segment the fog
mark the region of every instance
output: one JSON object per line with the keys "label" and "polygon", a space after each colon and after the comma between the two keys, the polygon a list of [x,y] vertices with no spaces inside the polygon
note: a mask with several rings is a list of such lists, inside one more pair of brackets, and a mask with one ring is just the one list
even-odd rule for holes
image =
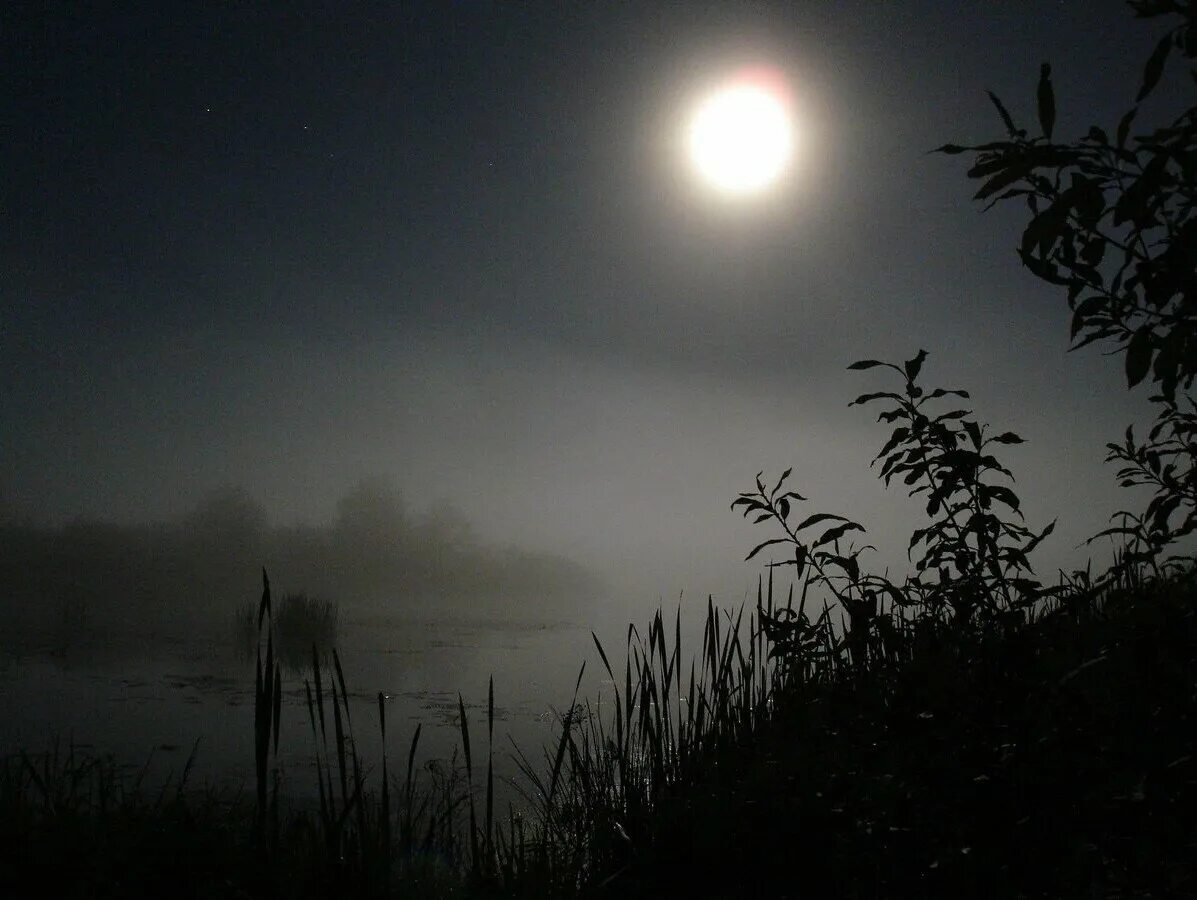
{"label": "fog", "polygon": [[[1030,559],[1041,579],[1110,559],[1109,544],[1084,544],[1117,510],[1142,508],[1143,498],[1117,488],[1103,446],[1150,416],[1146,387],[1128,393],[1121,367],[1092,348],[1070,355],[1066,299],[1021,268],[1015,248],[1027,218],[1009,204],[980,215],[961,159],[927,154],[943,142],[980,143],[1002,132],[984,91],[994,89],[1020,121],[1030,121],[1038,67],[1052,60],[1060,136],[1118,123],[1156,38],[1127,28],[1122,0],[1075,4],[836,3],[376,4],[98,8],[18,4],[0,9],[3,189],[0,200],[0,755],[69,739],[138,763],[149,749],[205,743],[198,774],[247,783],[254,735],[253,651],[264,569],[274,590],[273,633],[285,655],[284,766],[311,770],[303,665],[312,643],[336,643],[358,722],[374,722],[378,693],[390,698],[393,735],[427,725],[420,755],[449,757],[459,737],[458,691],[476,717],[494,676],[500,728],[534,755],[589,659],[582,697],[605,689],[591,631],[620,666],[627,626],[679,607],[687,653],[709,598],[725,609],[752,602],[768,556],[745,563],[749,548],[776,534],[729,508],[737,494],[792,467],[789,486],[809,498],[802,512],[844,515],[863,525],[861,568],[902,581],[911,531],[925,524],[925,502],[882,484],[870,464],[891,430],[852,398],[891,387],[881,370],[847,371],[855,359],[906,360],[927,349],[922,384],[970,391],[976,418],[1027,442],[1000,448],[1029,527],[1057,526]],[[797,138],[792,170],[753,202],[731,203],[700,186],[679,148],[686,110],[733,68],[762,65],[781,74],[792,96]]]}
{"label": "fog", "polygon": [[[927,348],[926,382],[971,390],[977,417],[1028,440],[1004,454],[1032,527],[1060,520],[1036,561],[1045,580],[1109,549],[1080,547],[1119,508],[1136,506],[1102,465],[1103,445],[1146,416],[1145,389],[1129,395],[1117,366],[1094,351],[1068,355],[1067,312],[1059,294],[1021,269],[1013,249],[1024,222],[1015,208],[978,215],[959,161],[926,154],[942,142],[988,140],[998,125],[983,90],[992,87],[1022,117],[1042,59],[1055,62],[1061,133],[1118,117],[1152,38],[1123,28],[1121,2],[1084,7],[1028,5],[958,14],[933,3],[846,9],[840,4],[667,7],[452,11],[433,5],[285,16],[224,14],[14,17],[12,57],[16,140],[4,147],[11,177],[1,243],[7,272],[0,331],[0,514],[36,543],[62,545],[65,535],[125,548],[122,586],[154,568],[129,547],[191,546],[195,512],[230,485],[259,529],[186,563],[219,589],[146,575],[157,594],[253,596],[262,565],[288,588],[325,592],[335,600],[434,607],[448,595],[485,609],[569,609],[598,624],[639,618],[680,596],[736,603],[753,590],[758,572],[741,561],[761,536],[727,507],[758,471],[794,467],[793,481],[815,510],[849,515],[866,527],[875,567],[899,576],[922,507],[878,483],[868,464],[889,433],[849,400],[885,384],[844,367],[858,358],[906,359]],[[764,58],[790,78],[800,133],[794,171],[776,191],[748,205],[725,204],[698,190],[677,149],[682,110],[725,67]],[[339,503],[364,478],[401,497],[403,527],[355,544],[355,563],[335,562]],[[5,578],[53,584],[6,548]],[[464,550],[446,536],[438,509],[452,528],[473,538]]]}
{"label": "fog", "polygon": [[564,558],[481,541],[463,515],[451,505],[441,504],[417,511],[407,509],[400,493],[381,479],[362,481],[336,503],[335,517],[321,525],[276,525],[246,490],[229,486],[209,494],[198,506],[175,520],[139,525],[80,519],[59,526],[7,523],[0,531],[7,552],[0,578],[7,637],[64,627],[98,640],[125,632],[184,627],[210,637],[231,638],[234,614],[245,609],[256,610],[261,568],[267,568],[278,592],[307,594],[362,614],[450,616],[467,611],[484,619],[527,618],[530,605],[544,618],[576,611],[599,595],[602,581],[592,572]]}
{"label": "fog", "polygon": [[[846,373],[849,347],[813,346],[812,373],[802,376],[786,370],[747,377],[717,367],[684,375],[598,353],[563,355],[532,345],[462,349],[429,340],[346,353],[337,364],[314,369],[276,348],[207,347],[200,357],[163,361],[134,403],[121,389],[122,367],[94,378],[90,406],[44,403],[35,428],[14,450],[21,481],[8,497],[8,538],[4,573],[6,604],[52,607],[62,590],[103,598],[112,615],[162,607],[227,612],[256,597],[261,566],[285,590],[305,590],[343,602],[434,614],[440,604],[526,619],[568,613],[598,626],[640,619],[683,596],[737,604],[754,589],[758,570],[741,562],[746,551],[765,536],[728,508],[760,469],[775,474],[792,465],[794,486],[810,499],[809,510],[846,514],[865,526],[875,568],[901,576],[907,537],[924,513],[897,485],[887,491],[868,465],[889,431],[849,399],[882,386],[872,373]],[[1077,546],[1127,500],[1101,462],[1101,446],[1136,416],[1133,396],[1121,405],[1097,396],[1118,396],[1117,375],[1082,357],[1041,354],[1029,365],[986,372],[991,363],[949,349],[930,357],[927,382],[971,389],[978,416],[1028,439],[1004,456],[1034,528],[1058,517],[1057,531],[1036,556],[1044,579],[1109,551]],[[218,372],[232,372],[232,388],[192,392],[188,375],[206,383]],[[1069,387],[1082,377],[1105,387],[1090,397]],[[867,355],[904,353],[897,340]],[[37,459],[22,458],[23,443],[36,449]]]}

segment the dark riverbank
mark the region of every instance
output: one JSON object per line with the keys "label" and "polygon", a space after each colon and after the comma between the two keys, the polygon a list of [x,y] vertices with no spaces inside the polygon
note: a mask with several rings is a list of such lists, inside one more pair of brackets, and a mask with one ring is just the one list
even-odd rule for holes
{"label": "dark riverbank", "polygon": [[1197,594],[1192,581],[1116,594],[1097,609],[1080,602],[1005,636],[931,641],[905,665],[792,692],[760,738],[730,752],[708,777],[667,800],[635,865],[611,886],[606,896],[935,897],[1197,897]]}
{"label": "dark riverbank", "polygon": [[[349,896],[1072,897],[1197,896],[1197,596],[1190,578],[1088,599],[1078,596],[1033,623],[1001,632],[926,632],[895,653],[855,667],[842,652],[769,692],[766,642],[711,635],[700,662],[744,677],[703,680],[690,692],[665,621],[657,618],[643,643],[632,642],[627,686],[614,677],[616,695],[631,696],[637,713],[577,710],[563,741],[529,766],[529,806],[520,817],[487,803],[485,736],[475,733],[469,767],[407,770],[407,758],[391,760],[385,796],[379,771],[364,773],[356,790],[351,724],[363,740],[373,740],[378,722],[343,723],[348,735],[339,754],[332,680],[324,673],[325,750],[333,815],[280,811],[264,835],[250,795],[238,799],[142,783],[93,759],[10,758],[0,781],[0,884],[10,893],[28,884],[58,896],[296,897]],[[654,693],[678,713],[667,718],[636,700]]]}

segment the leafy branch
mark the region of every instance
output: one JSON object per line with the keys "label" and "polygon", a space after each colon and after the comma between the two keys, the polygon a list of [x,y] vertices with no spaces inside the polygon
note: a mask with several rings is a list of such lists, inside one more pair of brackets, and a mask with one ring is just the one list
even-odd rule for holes
{"label": "leafy branch", "polygon": [[988,205],[1022,197],[1031,213],[1017,250],[1025,267],[1041,280],[1066,288],[1074,350],[1095,342],[1111,343],[1121,356],[1130,388],[1149,378],[1160,391],[1149,399],[1160,409],[1146,443],[1136,443],[1129,428],[1123,444],[1109,444],[1107,461],[1124,464],[1117,475],[1122,486],[1153,486],[1154,496],[1144,513],[1118,512],[1114,524],[1091,539],[1120,535],[1126,542],[1107,577],[1124,579],[1132,568],[1162,574],[1156,560],[1168,546],[1197,530],[1197,501],[1192,472],[1197,450],[1197,433],[1192,426],[1193,384],[1197,371],[1197,105],[1183,110],[1167,125],[1132,137],[1131,130],[1141,105],[1162,81],[1170,58],[1179,54],[1197,81],[1197,7],[1185,0],[1131,0],[1131,8],[1142,19],[1170,18],[1172,23],[1147,60],[1134,104],[1120,119],[1112,135],[1095,124],[1078,140],[1062,143],[1053,140],[1056,104],[1050,65],[1042,65],[1036,95],[1040,135],[1032,136],[1019,126],[999,98],[990,93],[1008,138],[970,147],[946,144],[938,152],[975,155],[967,176],[982,182],[974,197]]}
{"label": "leafy branch", "polygon": [[906,549],[916,568],[902,585],[861,570],[860,555],[872,545],[841,547],[848,533],[865,530],[857,523],[835,513],[818,513],[799,518],[797,508],[808,498],[784,487],[793,470],[787,469],[770,490],[758,472],[754,490],[741,493],[731,505],[756,524],[771,523],[781,534],[758,543],[745,558],[751,560],[770,547],[786,548],[782,560],[769,563],[771,568],[792,567],[801,598],[797,613],[789,606],[761,620],[778,653],[802,659],[827,646],[829,601],[814,622],[805,612],[810,589],[820,587],[846,614],[843,641],[856,665],[883,655],[886,642],[893,634],[893,614],[912,610],[918,618],[952,622],[959,628],[992,623],[1009,613],[1017,614],[1044,594],[1027,557],[1054,529],[1054,521],[1036,535],[1023,522],[1019,499],[1010,486],[996,479],[1013,481],[1013,476],[993,455],[993,447],[1023,442],[1013,431],[990,435],[968,409],[953,408],[937,413],[930,408],[945,398],[970,399],[966,391],[939,388],[926,392],[917,382],[928,353],[922,351],[901,365],[868,359],[850,365],[855,371],[884,367],[898,373],[904,383],[900,391],[867,392],[849,405],[888,402],[877,419],[896,426],[873,462],[887,486],[899,476],[912,496],[925,496],[929,524],[915,530]]}
{"label": "leafy branch", "polygon": [[1013,431],[988,435],[988,426],[977,422],[968,408],[956,408],[935,414],[928,405],[945,398],[970,399],[966,390],[936,388],[927,394],[917,381],[927,354],[923,350],[902,365],[865,359],[848,367],[859,371],[882,366],[897,372],[904,382],[902,392],[885,391],[863,394],[849,405],[889,401],[877,420],[897,425],[874,460],[887,487],[899,475],[912,496],[926,495],[929,524],[913,531],[907,550],[917,570],[907,589],[915,590],[935,614],[950,608],[956,622],[967,622],[978,616],[988,619],[1033,600],[1040,588],[1027,556],[1054,529],[1054,521],[1036,535],[1024,524],[1018,496],[1010,486],[995,480],[999,477],[1013,483],[1013,475],[993,456],[992,446],[1023,443]]}

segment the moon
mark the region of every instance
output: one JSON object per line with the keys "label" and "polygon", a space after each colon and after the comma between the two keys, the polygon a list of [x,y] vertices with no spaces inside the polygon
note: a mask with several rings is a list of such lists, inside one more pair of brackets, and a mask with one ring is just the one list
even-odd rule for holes
{"label": "moon", "polygon": [[776,182],[783,173],[792,156],[794,139],[793,128],[783,86],[778,78],[757,72],[747,72],[734,77],[701,100],[694,109],[687,132],[687,144],[691,161],[698,175],[707,183],[723,193],[734,195],[756,195]]}

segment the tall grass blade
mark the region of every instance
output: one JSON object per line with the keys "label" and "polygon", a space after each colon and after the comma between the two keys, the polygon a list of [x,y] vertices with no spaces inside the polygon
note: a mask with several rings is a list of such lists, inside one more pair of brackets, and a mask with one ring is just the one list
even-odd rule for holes
{"label": "tall grass blade", "polygon": [[559,782],[562,764],[564,760],[565,751],[570,738],[570,731],[577,702],[577,697],[585,668],[585,662],[583,662],[576,681],[575,688],[569,709],[564,716],[562,722],[562,734],[558,747],[553,766],[547,793],[545,799],[545,817],[547,822],[553,808],[552,805]]}
{"label": "tall grass blade", "polygon": [[383,871],[383,888],[389,888],[391,865],[392,838],[391,831],[391,817],[387,757],[385,695],[380,690],[377,695],[380,734],[382,747],[382,776],[380,805],[380,824],[381,828],[380,847]]}
{"label": "tall grass blade", "polygon": [[404,806],[404,823],[402,839],[404,842],[405,852],[410,854],[412,837],[414,833],[414,802],[413,793],[415,785],[414,772],[414,761],[422,730],[422,723],[418,723],[410,743],[407,758]]}
{"label": "tall grass blade", "polygon": [[485,823],[485,840],[484,844],[487,863],[489,867],[493,852],[493,813],[494,791],[493,762],[494,699],[494,691],[493,676],[490,676],[488,686],[488,709],[487,713],[488,731],[488,748]]}
{"label": "tall grass blade", "polygon": [[338,698],[337,683],[330,678],[330,694],[334,723],[334,737],[339,780],[343,807],[348,807],[348,784],[345,734],[343,729],[341,709],[344,698]]}
{"label": "tall grass blade", "polygon": [[459,692],[459,707],[460,723],[467,774],[467,793],[469,809],[470,844],[472,865],[476,873],[479,869],[480,863],[477,840],[477,831],[475,805],[473,793],[472,766],[472,759],[468,725],[462,697]]}

